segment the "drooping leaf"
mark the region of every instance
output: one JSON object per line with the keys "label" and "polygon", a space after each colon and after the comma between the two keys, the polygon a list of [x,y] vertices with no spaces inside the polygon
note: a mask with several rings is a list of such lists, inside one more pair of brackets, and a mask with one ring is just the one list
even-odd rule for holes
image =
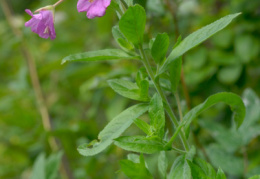
{"label": "drooping leaf", "polygon": [[120,137],[113,140],[115,140],[115,145],[125,150],[142,153],[150,154],[161,151],[165,150],[165,146],[164,148],[165,142],[158,138],[159,137],[154,137],[136,136],[122,136],[124,137]]}
{"label": "drooping leaf", "polygon": [[166,55],[169,45],[169,36],[165,33],[161,34],[158,34],[155,39],[155,41],[154,41],[151,49],[151,53],[156,63],[159,64],[163,61]]}
{"label": "drooping leaf", "polygon": [[88,156],[96,155],[104,150],[112,143],[114,139],[120,136],[133,122],[133,120],[137,118],[148,110],[148,105],[146,104],[138,104],[127,109],[114,118],[99,134],[99,138],[100,142],[96,143],[93,144],[95,145],[84,144],[78,147],[78,150],[81,155]]}
{"label": "drooping leaf", "polygon": [[236,124],[236,125],[238,129],[243,122],[245,115],[245,107],[243,102],[239,96],[232,93],[224,92],[210,96],[210,97],[203,103],[195,107],[191,110],[184,116],[183,121],[186,121],[185,128],[186,135],[188,133],[188,129],[190,124],[199,114],[215,104],[221,102],[223,102],[229,105],[234,113],[234,120]]}
{"label": "drooping leaf", "polygon": [[226,175],[225,174],[221,168],[219,168],[217,172],[216,179],[226,179]]}
{"label": "drooping leaf", "polygon": [[140,101],[149,101],[148,91],[149,85],[145,84],[147,85],[143,86],[143,90],[139,89],[139,87],[134,83],[126,80],[118,79],[111,79],[113,80],[108,80],[108,83],[111,88],[116,92],[121,95],[127,98],[128,98]]}
{"label": "drooping leaf", "polygon": [[216,21],[215,22],[204,27],[191,34],[187,37],[175,48],[173,50],[169,56],[163,64],[160,69],[160,73],[162,73],[167,70],[167,67],[168,69],[170,63],[171,63],[176,59],[181,56],[186,52],[196,46],[210,37],[227,26],[229,24],[230,24],[233,19],[237,17],[240,13],[235,13],[237,14],[232,14],[224,17]]}
{"label": "drooping leaf", "polygon": [[127,53],[122,50],[118,49],[107,49],[103,50],[93,51],[81,53],[70,55],[64,58],[63,57],[62,64],[63,64],[67,62],[75,62],[80,61],[84,62],[95,61],[99,61],[114,60],[118,60],[135,59],[139,59],[139,56],[135,55],[132,55]]}
{"label": "drooping leaf", "polygon": [[159,172],[162,177],[162,179],[166,179],[167,173],[168,164],[168,160],[166,156],[166,152],[165,151],[161,151],[159,156],[158,159],[158,168]]}
{"label": "drooping leaf", "polygon": [[130,7],[129,7],[127,11],[125,13],[121,18],[119,22],[119,27],[121,31],[129,41],[133,43],[136,46],[138,46],[142,44],[143,42],[143,36],[145,28],[146,19],[146,15],[145,11],[143,7],[139,5],[135,5]]}
{"label": "drooping leaf", "polygon": [[151,100],[149,110],[150,124],[153,129],[154,129],[155,135],[157,135],[162,138],[164,137],[165,118],[165,116],[163,104],[162,100],[158,94],[156,92],[155,94]]}
{"label": "drooping leaf", "polygon": [[180,155],[182,156],[177,157],[174,162],[171,168],[170,175],[169,173],[168,179],[175,179],[179,178],[182,179],[183,178],[187,179],[191,179],[191,171],[186,159],[185,160],[185,155]]}
{"label": "drooping leaf", "polygon": [[45,166],[45,156],[44,154],[40,154],[37,158],[33,166],[32,173],[30,177],[30,179],[46,179]]}

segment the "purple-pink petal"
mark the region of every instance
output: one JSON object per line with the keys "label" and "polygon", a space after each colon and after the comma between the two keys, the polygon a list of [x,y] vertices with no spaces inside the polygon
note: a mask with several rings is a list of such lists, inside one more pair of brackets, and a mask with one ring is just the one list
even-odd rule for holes
{"label": "purple-pink petal", "polygon": [[36,33],[41,37],[46,39],[50,37],[52,40],[56,38],[56,35],[54,27],[54,16],[52,11],[48,10],[42,10],[37,14],[33,15],[31,11],[27,9],[26,8],[26,13],[27,13],[33,17],[28,21],[25,24],[26,27],[31,27],[31,30]]}
{"label": "purple-pink petal", "polygon": [[87,13],[87,17],[91,19],[95,17],[99,17],[104,16],[107,8],[110,5],[111,1],[112,0],[78,0],[77,7],[78,11],[81,12],[86,11]]}

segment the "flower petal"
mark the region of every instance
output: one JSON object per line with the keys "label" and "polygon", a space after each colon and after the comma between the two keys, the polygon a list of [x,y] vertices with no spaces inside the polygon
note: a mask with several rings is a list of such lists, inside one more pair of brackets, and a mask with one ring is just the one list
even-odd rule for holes
{"label": "flower petal", "polygon": [[91,6],[92,6],[94,2],[90,2],[87,0],[79,0],[77,4],[77,8],[78,12],[88,11]]}

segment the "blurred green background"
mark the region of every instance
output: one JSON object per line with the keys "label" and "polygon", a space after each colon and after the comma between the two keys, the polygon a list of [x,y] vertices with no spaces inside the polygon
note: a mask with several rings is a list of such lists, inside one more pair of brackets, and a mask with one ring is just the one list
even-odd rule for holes
{"label": "blurred green background", "polygon": [[[23,24],[31,18],[24,11],[27,7],[32,11],[49,4],[55,3],[54,0],[45,1],[35,0],[7,0],[13,14],[10,19],[13,25],[22,32],[23,37],[15,36],[6,19],[1,5],[0,12],[0,155],[0,179],[29,178],[36,159],[43,152],[47,157],[54,153],[48,143],[48,138],[55,136],[61,149],[66,157],[63,161],[74,178],[126,178],[121,172],[116,172],[120,169],[118,160],[125,158],[128,153],[112,145],[108,150],[94,157],[86,157],[80,156],[76,149],[78,145],[96,139],[99,132],[110,120],[134,102],[117,95],[108,87],[106,80],[114,78],[123,78],[134,79],[137,71],[141,67],[141,63],[130,61],[123,61],[96,63],[73,63],[61,65],[61,59],[71,54],[93,50],[118,47],[112,37],[111,28],[119,22],[116,15],[110,8],[104,17],[91,20],[87,19],[85,13],[78,13],[76,7],[77,1],[65,1],[56,8],[55,25],[57,37],[54,41],[42,39]],[[243,94],[252,100],[254,114],[248,114],[246,118],[254,118],[255,126],[260,126],[260,99],[260,91],[260,0],[188,0],[172,1],[151,0],[139,1],[147,10],[146,43],[158,33],[167,32],[171,40],[171,46],[175,44],[177,26],[181,35],[185,37],[192,32],[228,14],[242,12],[242,15],[235,20],[228,27],[188,53],[184,57],[184,72],[192,107],[204,101],[209,95],[222,91],[230,91],[242,96],[243,92],[249,87],[253,90]],[[219,105],[205,113],[201,118],[212,123],[196,122],[192,128],[195,138],[190,141],[195,145],[203,144],[204,148],[198,149],[198,153],[203,157],[203,150],[217,157],[208,159],[218,161],[213,164],[216,169],[220,165],[230,178],[241,178],[260,173],[260,137],[260,128],[253,134],[248,143],[233,150],[226,149],[222,146],[223,140],[218,138],[219,134],[231,135],[229,132],[231,113],[226,106]],[[41,86],[53,129],[51,132],[44,130],[34,91],[31,82],[27,63],[21,51],[21,46],[29,52],[35,60]],[[149,169],[157,177],[157,155],[145,157],[150,161]],[[179,88],[184,108],[187,111],[182,87]],[[168,153],[170,166],[174,160],[174,155]],[[126,133],[138,133],[137,128],[133,127]],[[64,171],[60,171],[56,178],[64,178]],[[243,140],[238,137],[230,140]],[[174,13],[178,19],[172,18]]]}

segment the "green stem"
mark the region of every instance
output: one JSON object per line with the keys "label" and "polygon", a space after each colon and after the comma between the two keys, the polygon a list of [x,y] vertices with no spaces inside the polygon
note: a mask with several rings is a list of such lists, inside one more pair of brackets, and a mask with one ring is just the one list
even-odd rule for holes
{"label": "green stem", "polygon": [[[164,94],[162,89],[160,85],[156,82],[155,77],[152,70],[148,60],[142,46],[141,45],[139,49],[143,59],[142,60],[145,67],[151,79],[152,80],[155,87],[158,93],[162,99],[165,105],[165,109],[167,113],[172,121],[176,129],[177,127],[178,129],[179,124],[174,114],[166,97]],[[183,132],[181,130],[180,133],[180,137],[182,141],[184,147],[186,151],[189,151],[189,145]]]}

